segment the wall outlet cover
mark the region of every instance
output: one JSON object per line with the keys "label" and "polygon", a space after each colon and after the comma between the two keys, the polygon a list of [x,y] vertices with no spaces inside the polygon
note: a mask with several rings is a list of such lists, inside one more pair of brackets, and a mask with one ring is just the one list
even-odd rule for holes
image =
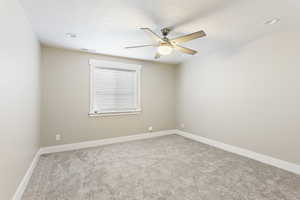
{"label": "wall outlet cover", "polygon": [[56,134],[55,138],[57,141],[61,140],[61,135],[60,134]]}

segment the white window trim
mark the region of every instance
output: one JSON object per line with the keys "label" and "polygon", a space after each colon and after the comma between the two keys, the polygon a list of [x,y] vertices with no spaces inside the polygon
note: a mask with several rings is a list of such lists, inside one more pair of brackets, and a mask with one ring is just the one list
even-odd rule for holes
{"label": "white window trim", "polygon": [[[116,62],[101,60],[90,59],[89,61],[90,69],[90,107],[89,116],[94,117],[104,116],[108,116],[129,115],[138,114],[142,111],[141,106],[141,68],[143,68],[139,65],[124,63]],[[130,110],[122,112],[108,112],[96,113],[93,111],[94,99],[93,90],[94,92],[94,69],[98,67],[116,69],[132,70],[136,71],[137,75],[137,109],[133,110]]]}

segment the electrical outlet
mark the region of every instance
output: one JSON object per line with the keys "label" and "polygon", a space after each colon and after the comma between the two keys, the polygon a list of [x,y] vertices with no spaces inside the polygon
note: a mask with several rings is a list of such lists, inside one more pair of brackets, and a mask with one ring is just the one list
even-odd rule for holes
{"label": "electrical outlet", "polygon": [[60,134],[56,134],[55,138],[57,142],[58,141],[61,140],[61,135]]}
{"label": "electrical outlet", "polygon": [[181,123],[180,127],[183,128],[185,128],[185,124],[183,123]]}
{"label": "electrical outlet", "polygon": [[148,126],[148,131],[151,132],[153,131],[153,127],[151,125],[149,128]]}

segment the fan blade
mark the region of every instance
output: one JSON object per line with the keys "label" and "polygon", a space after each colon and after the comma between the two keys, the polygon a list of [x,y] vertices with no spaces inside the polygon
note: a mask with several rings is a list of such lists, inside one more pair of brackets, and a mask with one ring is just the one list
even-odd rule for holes
{"label": "fan blade", "polygon": [[197,51],[184,47],[177,45],[173,45],[173,46],[175,49],[187,54],[193,55],[197,53]]}
{"label": "fan blade", "polygon": [[157,52],[156,51],[155,58],[156,59],[157,59],[161,57],[161,55]]}
{"label": "fan blade", "polygon": [[171,43],[175,44],[179,44],[192,40],[206,36],[206,33],[203,31],[199,31],[194,33],[192,33],[184,36],[176,37],[178,38],[171,39]]}
{"label": "fan blade", "polygon": [[163,39],[158,35],[151,30],[152,29],[146,28],[141,28],[141,30],[143,30],[149,34],[155,41],[159,42],[163,42]]}
{"label": "fan blade", "polygon": [[148,47],[154,47],[158,45],[139,45],[137,46],[133,46],[125,47],[125,49],[135,48]]}

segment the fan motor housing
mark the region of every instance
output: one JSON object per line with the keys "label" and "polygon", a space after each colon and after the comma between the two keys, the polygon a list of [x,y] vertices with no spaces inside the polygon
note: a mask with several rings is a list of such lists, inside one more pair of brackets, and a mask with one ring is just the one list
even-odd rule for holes
{"label": "fan motor housing", "polygon": [[162,35],[165,37],[168,35],[171,30],[170,28],[163,28],[162,30],[161,28]]}

